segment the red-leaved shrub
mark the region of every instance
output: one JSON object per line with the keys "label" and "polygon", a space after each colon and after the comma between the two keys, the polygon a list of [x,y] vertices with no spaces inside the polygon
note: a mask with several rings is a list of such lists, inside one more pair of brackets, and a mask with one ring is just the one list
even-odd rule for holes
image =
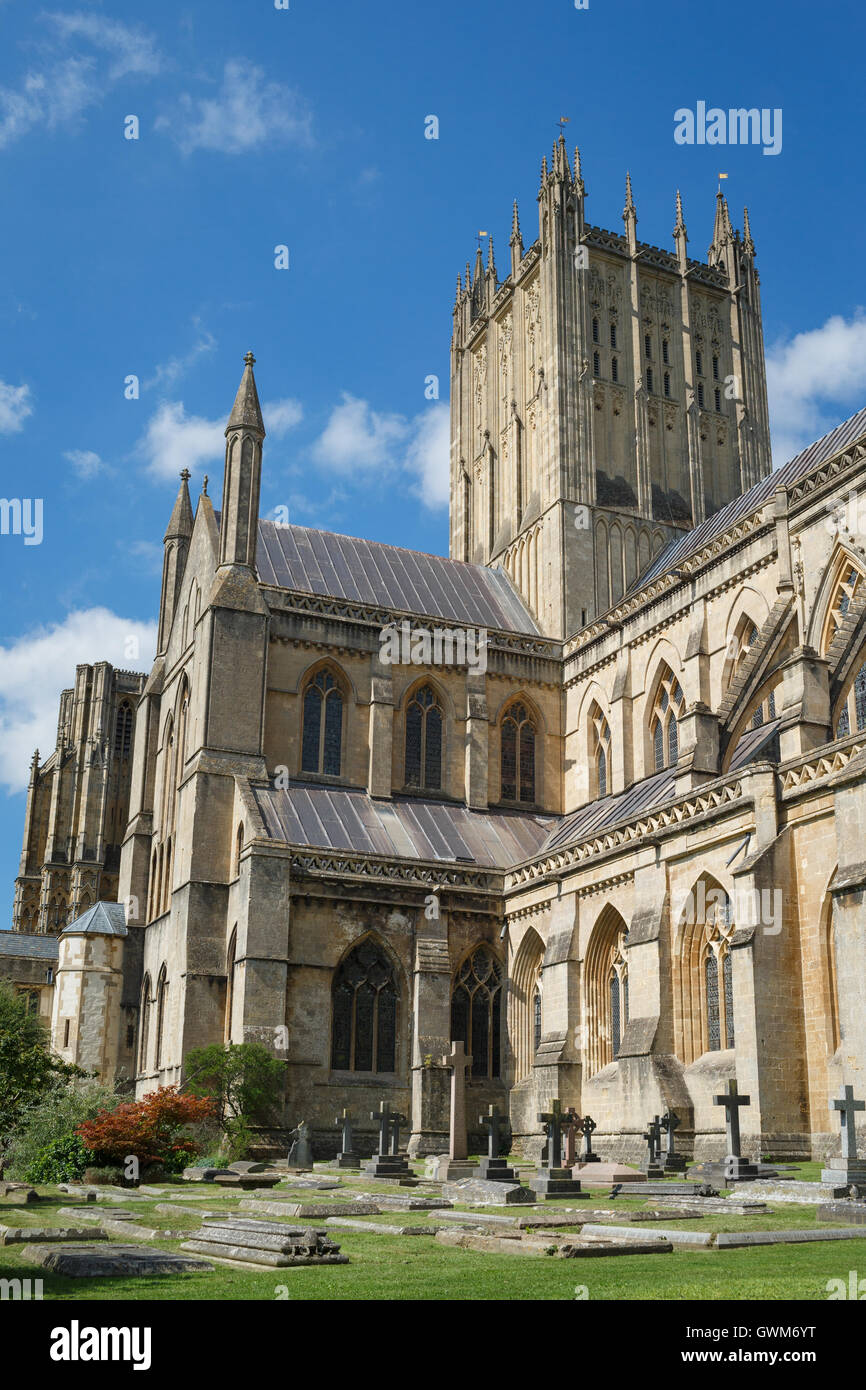
{"label": "red-leaved shrub", "polygon": [[175,1086],[158,1089],[139,1100],[122,1103],[111,1111],[101,1111],[92,1119],[81,1124],[75,1131],[100,1164],[121,1163],[130,1155],[135,1155],[141,1165],[158,1163],[173,1167],[186,1155],[194,1155],[198,1148],[192,1139],[182,1134],[184,1127],[210,1119],[215,1115],[216,1107],[211,1097],[201,1098],[179,1093]]}

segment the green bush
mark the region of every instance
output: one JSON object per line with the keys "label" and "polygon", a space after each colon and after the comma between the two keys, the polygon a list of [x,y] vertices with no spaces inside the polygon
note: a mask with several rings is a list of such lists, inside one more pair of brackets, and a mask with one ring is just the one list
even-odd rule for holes
{"label": "green bush", "polygon": [[48,1143],[33,1157],[24,1174],[25,1180],[35,1184],[50,1184],[81,1180],[90,1157],[81,1140],[72,1133]]}
{"label": "green bush", "polygon": [[53,1146],[61,1146],[78,1137],[73,1133],[81,1123],[91,1119],[101,1110],[113,1110],[122,1099],[112,1089],[92,1080],[77,1080],[68,1083],[56,1082],[42,1098],[23,1112],[11,1135],[6,1165],[9,1176],[26,1181],[37,1181],[30,1174],[31,1168],[39,1163]]}

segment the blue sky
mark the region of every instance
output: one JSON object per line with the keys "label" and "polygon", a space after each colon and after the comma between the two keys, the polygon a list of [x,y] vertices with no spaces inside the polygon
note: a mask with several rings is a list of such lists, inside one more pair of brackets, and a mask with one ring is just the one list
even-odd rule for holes
{"label": "blue sky", "polygon": [[[732,2],[725,9],[593,0],[581,11],[569,0],[357,4],[357,0],[291,0],[287,11],[266,0],[45,5],[36,0],[0,0],[0,167],[5,205],[0,231],[0,496],[44,499],[43,543],[0,535],[0,927],[8,924],[31,750],[52,748],[58,695],[80,660],[146,666],[158,598],[161,539],[184,463],[196,494],[206,471],[218,506],[221,487],[221,434],[248,348],[254,349],[267,429],[261,511],[287,505],[291,521],[447,552],[444,455],[450,321],[456,275],[474,254],[476,231],[490,230],[504,274],[513,197],[519,198],[525,243],[536,237],[538,169],[564,115],[569,146],[580,143],[591,222],[619,229],[627,167],[632,175],[641,239],[670,247],[676,188],[682,189],[692,255],[705,255],[721,169],[736,225],[747,202],[760,265],[777,462],[862,405],[866,396],[866,267],[861,252],[863,84],[844,80],[846,54],[862,50],[862,6]],[[676,144],[673,112],[698,103],[782,109],[782,151]],[[440,377],[441,401],[425,400],[425,378]],[[274,268],[275,246],[289,247],[290,269]],[[128,637],[139,638],[142,662],[123,656]],[[424,139],[426,116],[439,117],[439,140]],[[125,399],[124,379],[139,376],[139,399]],[[139,118],[139,140],[123,138],[127,116]]]}

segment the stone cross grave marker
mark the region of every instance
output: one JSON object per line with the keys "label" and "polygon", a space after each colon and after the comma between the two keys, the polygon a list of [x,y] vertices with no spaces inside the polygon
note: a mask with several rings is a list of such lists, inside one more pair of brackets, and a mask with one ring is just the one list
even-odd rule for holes
{"label": "stone cross grave marker", "polygon": [[551,1103],[551,1111],[537,1114],[537,1121],[545,1125],[547,1133],[547,1169],[555,1169],[560,1167],[561,1153],[561,1133],[565,1119],[559,1100],[555,1098]]}
{"label": "stone cross grave marker", "polygon": [[581,1131],[582,1119],[573,1107],[569,1107],[564,1113],[565,1148],[564,1161],[564,1166],[568,1168],[575,1166],[576,1161],[576,1134]]}
{"label": "stone cross grave marker", "polygon": [[500,1131],[504,1123],[504,1117],[499,1114],[495,1106],[489,1105],[487,1115],[479,1116],[478,1124],[487,1129],[488,1158],[492,1160],[498,1158],[501,1145]]}
{"label": "stone cross grave marker", "polygon": [[542,1200],[563,1196],[575,1196],[581,1193],[580,1182],[572,1178],[570,1169],[561,1165],[562,1128],[569,1123],[569,1116],[563,1112],[559,1098],[551,1100],[549,1111],[537,1113],[537,1121],[545,1126],[547,1133],[547,1162],[530,1181],[530,1186]]}
{"label": "stone cross grave marker", "polygon": [[833,1100],[831,1104],[831,1111],[838,1112],[842,1131],[842,1153],[844,1158],[857,1160],[855,1125],[856,1112],[866,1111],[866,1101],[855,1099],[852,1085],[846,1085],[841,1088],[840,1097]]}
{"label": "stone cross grave marker", "polygon": [[581,1164],[588,1164],[600,1161],[599,1156],[592,1150],[592,1135],[597,1127],[596,1123],[590,1115],[585,1115],[583,1119],[580,1127],[584,1137],[584,1152],[581,1159]]}
{"label": "stone cross grave marker", "polygon": [[666,1141],[664,1163],[665,1171],[682,1171],[685,1167],[685,1159],[676,1153],[675,1146],[675,1133],[681,1122],[673,1111],[669,1110],[661,1117],[660,1124],[666,1136]]}
{"label": "stone cross grave marker", "polygon": [[390,1152],[393,1157],[399,1154],[399,1147],[400,1129],[407,1124],[407,1117],[399,1112],[393,1112],[390,1118],[391,1131],[390,1142]]}
{"label": "stone cross grave marker", "polygon": [[450,1159],[464,1159],[468,1156],[465,1099],[466,1071],[472,1062],[472,1058],[466,1055],[463,1042],[452,1040],[450,1053],[442,1059],[443,1065],[451,1068],[450,1122],[449,1155]]}
{"label": "stone cross grave marker", "polygon": [[382,1156],[388,1156],[389,1148],[391,1121],[391,1114],[389,1102],[380,1102],[378,1112],[371,1112],[370,1118],[378,1122],[379,1131],[378,1154]]}
{"label": "stone cross grave marker", "polygon": [[487,1157],[483,1158],[475,1171],[475,1175],[487,1181],[519,1182],[514,1170],[508,1166],[507,1160],[498,1156],[502,1145],[501,1130],[506,1122],[506,1117],[500,1115],[495,1106],[489,1105],[487,1114],[478,1116],[478,1124],[487,1129]]}
{"label": "stone cross grave marker", "polygon": [[757,1165],[744,1160],[741,1153],[741,1142],[739,1116],[740,1107],[750,1105],[750,1097],[739,1095],[736,1080],[730,1080],[724,1093],[713,1098],[714,1105],[725,1106],[726,1116],[726,1137],[727,1151],[724,1167],[724,1181],[730,1181],[757,1178],[760,1170]]}
{"label": "stone cross grave marker", "polygon": [[341,1149],[337,1161],[340,1166],[349,1167],[358,1166],[359,1159],[355,1149],[352,1116],[345,1107],[335,1119],[335,1125],[341,1129]]}

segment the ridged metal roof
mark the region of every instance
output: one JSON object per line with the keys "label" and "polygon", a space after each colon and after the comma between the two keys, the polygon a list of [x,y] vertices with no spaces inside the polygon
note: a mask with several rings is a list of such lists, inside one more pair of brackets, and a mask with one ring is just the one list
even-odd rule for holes
{"label": "ridged metal roof", "polygon": [[561,848],[598,832],[617,822],[642,814],[674,796],[675,770],[666,769],[634,784],[624,792],[601,798],[573,812],[551,830],[543,847],[545,851]]}
{"label": "ridged metal roof", "polygon": [[745,516],[750,515],[766,502],[780,486],[790,487],[814,468],[832,457],[866,434],[866,408],[864,408],[807,448],[683,536],[671,542],[657,555],[632,588],[639,588],[678,564]]}
{"label": "ridged metal roof", "polygon": [[478,627],[537,635],[539,630],[505,571],[385,544],[294,525],[283,526],[267,520],[259,520],[257,566],[260,582],[286,589],[352,601],[370,606],[437,618]]}
{"label": "ridged metal roof", "polygon": [[56,937],[48,935],[0,931],[0,956],[33,958],[56,960],[59,954],[58,941]]}
{"label": "ridged metal roof", "polygon": [[121,903],[100,901],[66,927],[60,935],[100,935],[124,937],[128,935],[126,924],[125,906]]}
{"label": "ridged metal roof", "polygon": [[456,804],[414,797],[374,800],[362,790],[302,785],[280,789],[254,785],[252,789],[269,836],[289,844],[400,858],[459,863],[506,869],[538,852],[555,818],[502,810],[478,811]]}

